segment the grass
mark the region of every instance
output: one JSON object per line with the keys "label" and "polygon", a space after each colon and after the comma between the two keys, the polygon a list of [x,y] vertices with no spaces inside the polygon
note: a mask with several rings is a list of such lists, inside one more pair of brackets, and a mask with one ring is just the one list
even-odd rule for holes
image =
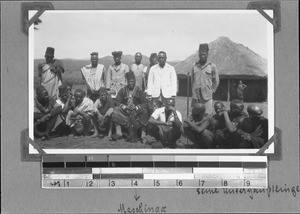
{"label": "grass", "polygon": [[[120,140],[116,142],[110,142],[107,137],[102,139],[98,138],[94,138],[79,136],[81,137],[60,137],[51,139],[46,141],[42,141],[38,139],[35,141],[40,144],[41,148],[62,149],[151,149],[151,146],[143,144],[139,142],[135,143],[126,142],[125,140]],[[176,108],[182,115],[183,119],[187,117],[187,97],[176,97]],[[259,106],[263,109],[265,115],[267,118],[267,103],[244,103],[245,109],[251,104],[255,104]],[[78,88],[86,90],[86,85],[74,85],[73,90]],[[230,102],[223,102],[228,110]],[[181,142],[185,143],[187,138],[182,137]],[[191,102],[191,97],[190,99],[189,106]],[[189,111],[191,112],[191,108]]]}

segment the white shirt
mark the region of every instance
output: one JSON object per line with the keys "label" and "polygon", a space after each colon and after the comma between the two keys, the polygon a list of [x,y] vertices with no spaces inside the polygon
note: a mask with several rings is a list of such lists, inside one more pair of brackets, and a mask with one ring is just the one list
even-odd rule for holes
{"label": "white shirt", "polygon": [[176,96],[177,90],[177,76],[174,67],[166,63],[164,67],[162,68],[157,64],[151,67],[148,78],[148,82],[147,86],[148,86],[147,92],[149,96],[155,97],[159,97],[161,93],[165,98],[169,98],[173,96]]}
{"label": "white shirt", "polygon": [[[166,120],[165,107],[162,107],[157,109],[152,113],[151,117],[152,117],[156,120],[162,122],[168,122],[166,121],[173,122],[174,120],[174,116],[173,111],[170,115],[167,121]],[[179,120],[180,120],[181,123],[182,121],[182,116],[180,112],[176,110],[177,115]]]}

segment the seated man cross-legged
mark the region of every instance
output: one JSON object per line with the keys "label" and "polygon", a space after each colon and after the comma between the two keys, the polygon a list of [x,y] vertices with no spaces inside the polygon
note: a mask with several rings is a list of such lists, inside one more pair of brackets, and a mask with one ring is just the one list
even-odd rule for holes
{"label": "seated man cross-legged", "polygon": [[154,137],[158,142],[152,143],[152,148],[161,148],[165,147],[174,148],[176,147],[176,141],[181,137],[182,131],[182,117],[180,112],[175,109],[175,102],[174,98],[169,98],[167,99],[166,100],[166,106],[164,107],[159,108],[154,111],[149,119],[149,126],[150,126],[152,130],[151,131]]}
{"label": "seated man cross-legged", "polygon": [[68,113],[67,117],[66,118],[66,124],[72,127],[73,131],[75,135],[82,135],[87,136],[90,130],[91,121],[91,117],[93,113],[94,106],[93,105],[93,101],[85,96],[85,92],[81,89],[76,89],[74,93],[74,99],[75,99],[74,103],[72,103],[71,109]]}
{"label": "seated man cross-legged", "polygon": [[117,105],[114,109],[113,115],[112,116],[112,120],[116,127],[116,133],[111,136],[110,140],[114,141],[122,138],[122,131],[121,127],[129,129],[129,135],[126,140],[134,142],[138,139],[137,136],[137,130],[141,129],[142,134],[141,139],[145,136],[145,131],[148,121],[148,116],[146,107],[147,103],[146,102],[146,98],[144,92],[139,87],[135,85],[135,78],[134,73],[130,71],[126,74],[127,82],[127,86],[121,88],[117,95],[116,99]]}
{"label": "seated man cross-legged", "polygon": [[206,109],[204,104],[200,103],[196,103],[195,105],[194,103],[192,110],[192,114],[188,118],[184,120],[184,125],[183,123],[184,131],[185,135],[192,141],[197,148],[212,148],[213,137],[213,133],[207,128],[210,126],[211,120],[211,116],[205,112]]}

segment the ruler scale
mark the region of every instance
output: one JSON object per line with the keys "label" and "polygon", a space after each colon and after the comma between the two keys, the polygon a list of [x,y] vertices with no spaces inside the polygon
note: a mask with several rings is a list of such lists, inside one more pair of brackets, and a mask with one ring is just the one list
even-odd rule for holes
{"label": "ruler scale", "polygon": [[79,155],[48,155],[43,157],[42,162],[42,187],[45,188],[140,188],[239,188],[267,188],[268,184],[268,175],[267,170],[268,164],[266,156],[218,156],[154,155]]}

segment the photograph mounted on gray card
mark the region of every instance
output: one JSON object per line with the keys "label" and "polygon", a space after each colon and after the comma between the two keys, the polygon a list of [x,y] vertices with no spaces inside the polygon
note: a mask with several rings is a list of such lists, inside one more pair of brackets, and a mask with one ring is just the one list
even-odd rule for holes
{"label": "photograph mounted on gray card", "polygon": [[[29,123],[28,137],[34,142],[34,148],[30,143],[29,154],[38,154],[37,148],[49,154],[142,154],[256,154],[262,149],[265,154],[274,154],[274,137],[275,133],[274,118],[274,25],[256,10],[60,10],[46,10],[28,30],[29,46]],[[269,17],[274,17],[273,10],[264,10]],[[37,11],[28,11],[29,18],[33,17]]]}

